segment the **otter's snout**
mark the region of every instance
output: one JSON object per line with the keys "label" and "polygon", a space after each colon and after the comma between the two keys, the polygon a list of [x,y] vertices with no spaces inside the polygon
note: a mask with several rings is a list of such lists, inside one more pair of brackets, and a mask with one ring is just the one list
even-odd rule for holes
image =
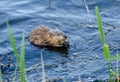
{"label": "otter's snout", "polygon": [[62,45],[64,46],[62,47],[69,47],[69,42],[67,41],[63,41]]}

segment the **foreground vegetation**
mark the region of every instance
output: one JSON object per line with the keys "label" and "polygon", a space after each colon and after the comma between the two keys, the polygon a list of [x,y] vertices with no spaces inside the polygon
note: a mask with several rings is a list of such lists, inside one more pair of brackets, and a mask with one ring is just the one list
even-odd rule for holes
{"label": "foreground vegetation", "polygon": [[[115,56],[111,56],[110,53],[108,44],[106,43],[105,36],[103,31],[102,24],[99,12],[98,7],[95,7],[97,19],[99,32],[100,33],[100,37],[103,45],[103,48],[104,56],[106,60],[108,68],[109,78],[110,82],[113,82],[113,80],[114,79],[116,79],[115,80],[114,82],[120,82],[119,81],[119,74],[118,74],[119,72],[118,67],[115,73],[111,68],[111,64],[109,64],[113,61],[118,61],[120,58],[120,54],[117,53]],[[26,80],[25,71],[25,55],[24,51],[25,53],[24,49],[25,51],[24,44],[24,34],[23,34],[21,42],[21,49],[19,54],[16,47],[15,41],[13,37],[12,33],[10,29],[9,23],[7,22],[8,31],[9,35],[10,42],[12,46],[14,53],[14,54],[16,58],[16,66],[13,79],[12,82],[15,82],[16,80],[17,67],[18,68],[20,68],[20,82],[24,82],[28,81]],[[43,75],[42,73],[43,76],[42,77],[42,82],[46,82],[44,68],[44,66],[43,57],[41,53],[41,62]],[[0,71],[0,82],[2,82],[2,74]],[[64,78],[63,81],[64,82],[66,82]],[[80,78],[79,81],[80,82],[81,82]],[[118,65],[117,63],[116,65]],[[114,77],[113,79],[113,75]]]}
{"label": "foreground vegetation", "polygon": [[[105,39],[105,36],[103,31],[102,22],[101,22],[100,14],[99,13],[98,7],[95,7],[95,10],[96,10],[96,16],[97,16],[98,28],[99,29],[100,37],[103,45],[103,52],[104,52],[104,56],[107,62],[107,66],[108,66],[108,72],[109,72],[109,80],[110,80],[110,82],[113,82],[112,76],[114,76],[115,82],[119,82],[119,74],[118,73],[119,73],[119,70],[116,70],[117,72],[116,73],[111,69],[111,64],[110,63],[111,63],[111,61],[115,60],[118,61],[120,59],[120,54],[117,53],[115,56],[112,56],[110,55],[109,46],[107,44]],[[117,65],[118,65],[118,64]],[[118,66],[117,66],[118,67]],[[118,69],[118,68],[117,69]]]}

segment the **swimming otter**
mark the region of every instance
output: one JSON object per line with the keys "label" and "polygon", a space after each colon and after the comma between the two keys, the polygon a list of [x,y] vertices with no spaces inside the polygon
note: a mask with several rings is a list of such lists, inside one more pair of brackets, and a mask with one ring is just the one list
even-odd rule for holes
{"label": "swimming otter", "polygon": [[39,27],[33,30],[29,35],[28,41],[33,44],[38,46],[45,47],[68,47],[69,45],[68,41],[67,40],[67,36],[61,31],[57,29],[53,29],[49,28],[46,26],[39,26]]}

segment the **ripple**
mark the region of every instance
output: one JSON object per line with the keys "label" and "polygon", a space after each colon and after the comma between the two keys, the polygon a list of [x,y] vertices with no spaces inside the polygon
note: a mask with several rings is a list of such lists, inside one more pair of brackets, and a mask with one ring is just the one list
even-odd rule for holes
{"label": "ripple", "polygon": [[[111,31],[106,35],[106,39],[109,45],[110,45],[110,49],[114,50],[115,55],[116,51],[120,51],[120,48],[116,49],[116,46],[119,45],[120,41],[119,30],[120,32],[119,24],[119,20],[120,16],[119,13],[119,9],[120,5],[118,0],[103,0],[105,1],[86,0],[90,11],[90,18],[86,12],[85,6],[83,1],[81,0],[50,0],[53,2],[49,2],[49,0],[35,0],[37,1],[33,0],[26,1],[28,0],[17,1],[11,0],[7,1],[3,1],[1,0],[0,3],[0,19],[1,17],[0,24],[0,54],[10,54],[12,58],[14,56],[13,51],[13,50],[9,41],[8,32],[7,28],[6,27],[6,18],[7,18],[17,45],[18,52],[21,46],[21,38],[23,31],[25,34],[25,53],[26,67],[28,68],[33,66],[37,64],[39,64],[39,65],[35,70],[31,70],[26,74],[30,81],[34,76],[35,81],[41,81],[42,77],[42,71],[40,63],[40,51],[41,50],[36,47],[31,45],[27,40],[27,39],[29,32],[38,26],[43,24],[48,26],[52,28],[57,28],[65,32],[69,39],[70,43],[70,49],[68,50],[68,54],[67,56],[63,56],[64,54],[48,50],[49,49],[41,49],[43,50],[44,62],[45,66],[46,76],[48,80],[52,80],[55,78],[61,78],[65,77],[68,82],[71,82],[71,80],[76,80],[76,77],[81,76],[81,77],[86,80],[83,82],[93,81],[94,79],[98,79],[98,77],[102,78],[103,79],[108,76],[107,75],[106,70],[107,70],[106,63],[104,59],[104,56],[102,52],[102,45],[99,36],[98,29],[93,27],[96,26],[97,28],[95,12],[95,8],[96,4],[99,8],[102,15],[101,16],[102,20],[106,23],[110,23],[111,25],[106,24],[102,24],[106,33],[109,29],[112,29],[114,25],[116,28]],[[89,17],[92,21],[92,23],[91,27],[88,26],[89,20],[88,21]],[[101,71],[104,71],[103,75],[101,75]],[[50,6],[51,8],[48,7]]]}

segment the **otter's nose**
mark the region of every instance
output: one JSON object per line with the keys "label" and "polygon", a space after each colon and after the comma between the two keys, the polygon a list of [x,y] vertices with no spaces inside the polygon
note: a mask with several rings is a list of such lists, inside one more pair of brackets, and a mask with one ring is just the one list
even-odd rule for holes
{"label": "otter's nose", "polygon": [[63,47],[69,47],[69,42],[67,41],[65,41],[62,43]]}
{"label": "otter's nose", "polygon": [[65,38],[67,39],[67,36],[65,34],[64,37]]}

